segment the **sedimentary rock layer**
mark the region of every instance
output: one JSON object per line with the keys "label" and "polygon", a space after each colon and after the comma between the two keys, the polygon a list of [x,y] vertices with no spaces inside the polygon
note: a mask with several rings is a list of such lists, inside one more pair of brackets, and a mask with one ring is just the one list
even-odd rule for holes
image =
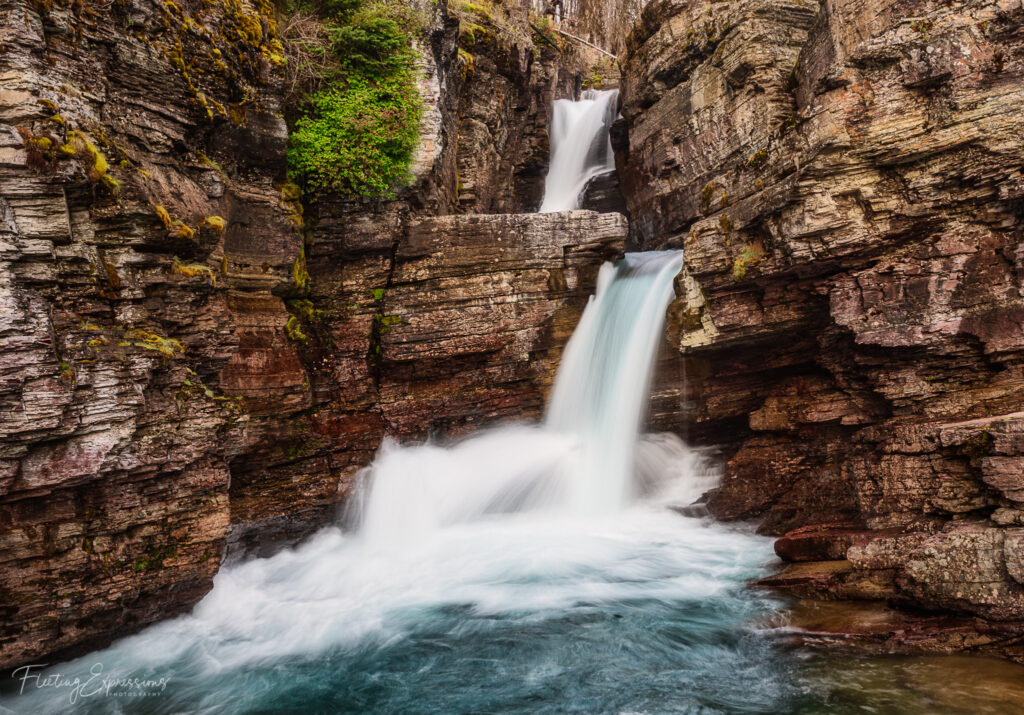
{"label": "sedimentary rock layer", "polygon": [[938,3],[908,0],[744,1],[707,4],[679,0],[649,4],[624,60],[623,109],[628,135],[622,179],[638,244],[686,248],[685,267],[670,314],[670,338],[685,369],[685,380],[659,386],[660,399],[685,406],[685,419],[674,424],[702,442],[727,442],[725,479],[708,504],[723,518],[764,518],[762,530],[773,535],[804,527],[779,543],[783,558],[823,562],[821,579],[799,576],[819,596],[876,599],[1006,621],[1024,619],[1024,586],[1020,573],[1024,445],[1024,267],[1021,248],[1024,211],[1024,11],[1019,0]]}
{"label": "sedimentary rock layer", "polygon": [[[0,667],[95,646],[193,605],[209,588],[227,550],[270,549],[275,538],[294,539],[324,523],[386,433],[405,439],[458,431],[538,406],[555,357],[586,299],[599,261],[621,250],[626,228],[619,216],[419,218],[475,207],[458,199],[459,152],[477,151],[458,115],[493,118],[492,129],[517,140],[473,170],[499,194],[512,195],[516,172],[506,159],[525,144],[543,146],[547,130],[543,104],[561,76],[555,51],[535,58],[529,36],[475,45],[479,73],[469,80],[459,69],[460,25],[440,3],[421,48],[421,87],[427,105],[413,183],[393,201],[339,202],[324,196],[305,208],[287,177],[277,37],[269,4],[182,2],[173,3],[6,3],[0,12]],[[489,54],[513,46],[523,62],[501,86],[485,72]],[[477,109],[472,98],[496,97],[503,87],[514,89],[516,99]],[[460,100],[461,82],[477,88]]]}
{"label": "sedimentary rock layer", "polygon": [[[195,10],[11,2],[0,9],[0,373],[0,662],[12,664],[136,627],[188,607],[210,587],[228,531],[229,460],[246,449],[244,403],[225,391],[220,375],[238,359],[242,324],[282,324],[287,315],[272,291],[287,283],[302,240],[291,228],[277,182],[284,176],[285,124],[277,113],[272,66],[262,56],[272,41],[263,11],[203,9],[204,34],[185,29]],[[295,349],[282,340],[277,364],[298,363]],[[214,58],[214,32],[238,38]],[[252,102],[239,102],[238,92],[248,92]],[[260,31],[239,37],[240,26]],[[207,75],[217,58],[223,70]]]}

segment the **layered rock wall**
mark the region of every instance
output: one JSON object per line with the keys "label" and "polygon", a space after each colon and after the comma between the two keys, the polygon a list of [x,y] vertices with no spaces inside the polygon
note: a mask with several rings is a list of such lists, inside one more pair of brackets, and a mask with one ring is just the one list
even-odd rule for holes
{"label": "layered rock wall", "polygon": [[[421,85],[426,107],[413,184],[391,201],[302,201],[287,176],[275,16],[267,2],[36,3],[11,0],[0,8],[0,667],[86,650],[191,606],[208,590],[225,554],[271,549],[274,540],[299,538],[331,517],[358,469],[368,464],[384,434],[408,439],[461,432],[488,421],[536,411],[561,346],[585,301],[601,259],[621,251],[626,229],[623,219],[584,212],[572,216],[427,218],[452,212],[525,210],[528,200],[505,206],[496,197],[536,192],[536,165],[523,171],[512,158],[521,154],[535,163],[546,148],[546,106],[575,70],[562,72],[561,52],[537,50],[528,36],[476,40],[470,74],[462,24],[440,3],[421,48]],[[502,141],[493,155],[477,124]],[[459,179],[487,189],[460,195]]]}
{"label": "layered rock wall", "polygon": [[822,597],[859,597],[1004,621],[1021,621],[1024,602],[1019,533],[1023,524],[1024,284],[1021,247],[1024,212],[1024,9],[1018,0],[938,3],[908,0],[742,1],[709,4],[672,0],[648,4],[624,62],[623,95],[628,138],[622,178],[638,245],[684,247],[686,255],[669,321],[678,381],[660,384],[658,419],[704,443],[725,444],[726,478],[708,504],[721,518],[763,518],[762,530],[778,535],[803,526],[778,544],[783,558],[822,563],[817,580],[803,564],[789,582]]}
{"label": "layered rock wall", "polygon": [[[275,539],[293,540],[328,519],[359,469],[369,462],[383,433],[420,438],[430,432],[447,435],[446,421],[469,428],[539,401],[538,368],[528,380],[522,365],[510,369],[506,351],[471,351],[457,360],[451,346],[436,342],[437,355],[425,351],[419,367],[404,359],[388,360],[388,335],[402,333],[397,307],[388,298],[402,260],[399,249],[407,234],[422,235],[421,221],[435,216],[527,211],[539,204],[547,153],[551,101],[570,94],[589,59],[584,55],[533,36],[525,4],[512,2],[499,7],[458,4],[447,15],[441,5],[424,47],[421,81],[426,107],[412,184],[391,200],[341,200],[323,195],[307,203],[302,217],[304,251],[293,272],[305,283],[282,292],[290,329],[282,331],[280,322],[254,343],[252,358],[239,364],[232,390],[252,401],[260,398],[265,363],[279,355],[274,346],[285,339],[300,355],[282,390],[273,389],[250,410],[249,442],[257,446],[232,462],[232,551],[273,548]],[[549,224],[503,223],[467,216],[466,225],[483,251],[496,244],[512,247]],[[562,328],[535,335],[531,351],[557,348],[566,337]],[[460,219],[451,220],[431,236],[442,243],[461,233]],[[582,236],[571,228],[564,237],[543,233],[553,246],[573,246]],[[455,397],[463,377],[480,392],[479,402]],[[484,261],[476,266],[462,266],[468,282],[493,271]],[[448,280],[449,300],[457,300],[462,281]],[[567,296],[565,285],[556,280],[549,286],[553,296]],[[500,299],[516,306],[526,296],[504,293]],[[484,389],[481,376],[490,369],[495,390]],[[573,302],[588,291],[584,285],[572,284]],[[511,329],[516,319],[533,320],[525,309],[504,324]],[[381,399],[394,405],[395,418],[382,413]],[[593,238],[599,244],[608,237],[603,223]],[[430,397],[428,391],[449,390],[453,395]],[[421,395],[420,379],[424,406],[402,395]],[[281,404],[289,404],[291,414],[282,418]],[[599,225],[584,219],[578,224],[588,229]],[[499,406],[498,391],[509,390]],[[448,406],[435,413],[439,399]],[[489,288],[505,289],[493,279]],[[501,328],[493,340],[503,341]]]}
{"label": "layered rock wall", "polygon": [[232,542],[266,549],[275,535],[291,540],[323,521],[348,491],[358,470],[367,465],[384,435],[410,440],[459,435],[495,420],[522,419],[537,415],[561,350],[592,291],[600,264],[623,251],[627,227],[622,216],[582,211],[569,214],[463,215],[401,219],[395,214],[343,215],[344,206],[323,206],[306,263],[311,277],[308,297],[290,303],[296,318],[293,329],[305,371],[305,384],[294,390],[309,402],[283,419],[269,402],[263,415],[249,419],[262,425],[262,444],[232,463]]}
{"label": "layered rock wall", "polygon": [[[256,8],[157,9],[147,3],[117,6],[7,3],[0,10],[0,387],[0,610],[0,663],[15,663],[159,618],[189,606],[211,586],[228,530],[229,460],[246,449],[244,405],[220,377],[234,365],[246,336],[239,325],[281,324],[287,314],[272,292],[286,282],[302,241],[291,229],[276,183],[284,178],[285,123],[277,115],[268,14]],[[275,363],[285,366],[299,362],[296,351],[283,340]],[[215,58],[215,34],[233,38]],[[201,18],[204,32],[188,28]]]}

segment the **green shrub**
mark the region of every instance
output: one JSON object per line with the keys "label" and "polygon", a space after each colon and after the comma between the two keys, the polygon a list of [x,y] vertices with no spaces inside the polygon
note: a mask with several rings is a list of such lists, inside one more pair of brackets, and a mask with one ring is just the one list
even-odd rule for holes
{"label": "green shrub", "polygon": [[422,22],[409,6],[390,2],[362,4],[357,0],[329,0],[321,6],[327,46],[321,49],[331,55],[334,61],[322,65],[322,80],[308,85],[316,88],[298,102],[300,110],[293,122],[288,158],[292,174],[308,190],[333,193],[346,197],[363,196],[392,197],[396,187],[408,181],[411,158],[417,143],[423,105],[416,88],[415,65],[416,57],[411,45],[414,34],[422,30]]}
{"label": "green shrub", "polygon": [[353,79],[344,87],[332,86],[310,97],[311,114],[297,120],[291,138],[289,162],[294,174],[310,189],[334,192],[344,196],[370,195],[375,196],[392,196],[394,185],[408,180],[410,159],[417,142],[421,108],[414,88],[399,81],[372,83]]}

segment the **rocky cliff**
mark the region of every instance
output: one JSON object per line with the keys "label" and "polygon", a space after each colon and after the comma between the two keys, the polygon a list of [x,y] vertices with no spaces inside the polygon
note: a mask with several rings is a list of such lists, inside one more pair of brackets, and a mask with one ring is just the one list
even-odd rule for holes
{"label": "rocky cliff", "polygon": [[684,247],[685,266],[670,313],[670,376],[657,386],[656,422],[684,432],[698,442],[724,444],[725,477],[708,504],[720,518],[761,518],[763,532],[782,536],[776,551],[792,565],[769,583],[811,598],[856,599],[948,614],[940,619],[902,610],[837,627],[894,646],[991,649],[1020,656],[1024,617],[1024,261],[1021,249],[1024,212],[1024,8],[1019,0],[930,2],[911,0],[740,0],[716,3],[658,0],[648,5],[623,58],[624,125],[618,133],[622,180],[632,219],[632,241],[644,247]]}
{"label": "rocky cliff", "polygon": [[622,217],[583,212],[571,216],[432,216],[450,213],[524,210],[537,192],[538,156],[546,151],[547,108],[554,93],[572,86],[577,67],[556,47],[542,48],[502,19],[477,18],[470,47],[465,14],[451,15],[441,2],[421,46],[421,91],[427,106],[413,184],[392,201],[302,200],[286,174],[287,129],[281,114],[280,49],[274,10],[265,2],[11,2],[0,7],[0,493],[0,666],[93,647],[192,605],[208,590],[226,552],[268,548],[276,538],[293,539],[324,523],[385,434],[408,439],[463,431],[490,420],[535,412],[563,343],[584,304],[600,261],[621,251],[626,228]]}

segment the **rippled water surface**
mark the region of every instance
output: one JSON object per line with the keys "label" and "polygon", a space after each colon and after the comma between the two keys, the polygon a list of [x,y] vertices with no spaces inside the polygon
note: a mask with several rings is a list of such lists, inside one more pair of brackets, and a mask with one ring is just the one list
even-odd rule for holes
{"label": "rippled water surface", "polygon": [[89,668],[101,662],[105,672],[171,679],[165,690],[153,697],[83,697],[70,709],[68,688],[39,689],[29,695],[6,694],[3,704],[15,712],[351,712],[468,713],[472,712],[973,713],[1024,713],[1024,668],[976,658],[868,658],[815,654],[791,648],[764,627],[782,604],[743,585],[773,560],[769,540],[690,518],[649,503],[610,518],[541,518],[528,514],[501,515],[447,528],[417,542],[377,546],[330,528],[299,548],[230,568],[218,575],[215,590],[188,616],[164,623],[56,670],[86,678]]}

